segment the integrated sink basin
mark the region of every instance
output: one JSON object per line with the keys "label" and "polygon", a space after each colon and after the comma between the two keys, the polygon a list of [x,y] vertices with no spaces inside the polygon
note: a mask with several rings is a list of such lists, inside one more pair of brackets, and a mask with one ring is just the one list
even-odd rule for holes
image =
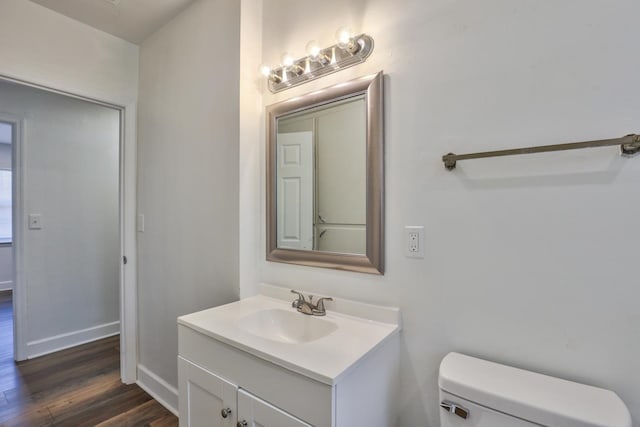
{"label": "integrated sink basin", "polygon": [[328,304],[325,317],[302,314],[292,307],[293,297],[289,289],[261,283],[260,294],[228,304],[179,317],[178,322],[182,337],[190,336],[198,343],[190,344],[183,340],[180,345],[183,353],[193,351],[198,355],[204,347],[204,336],[212,338],[221,345],[240,350],[262,360],[328,385],[336,384],[365,359],[365,356],[388,341],[398,342],[394,338],[400,332],[400,314],[398,308],[378,306],[336,298]]}
{"label": "integrated sink basin", "polygon": [[327,336],[338,329],[338,325],[332,321],[316,317],[304,315],[293,311],[276,308],[260,310],[242,317],[237,321],[237,325],[240,329],[258,337],[282,343],[298,344],[311,342]]}

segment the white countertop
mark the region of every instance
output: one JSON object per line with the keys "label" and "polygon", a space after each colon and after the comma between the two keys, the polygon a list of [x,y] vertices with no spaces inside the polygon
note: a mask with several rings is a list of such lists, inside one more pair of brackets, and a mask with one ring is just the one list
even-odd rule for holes
{"label": "white countertop", "polygon": [[[286,343],[269,340],[252,334],[238,327],[238,321],[244,317],[262,310],[277,309],[291,311],[300,316],[306,316],[290,306],[295,297],[291,295],[290,301],[263,295],[259,295],[225,305],[178,317],[178,323],[262,359],[326,384],[335,385],[370,352],[400,331],[399,322],[389,323],[357,317],[329,310],[321,319],[336,323],[337,329],[328,335],[313,341],[304,343]],[[372,306],[350,301],[343,300],[331,305],[351,307],[361,305],[361,309],[356,311],[362,314],[372,310],[390,310],[399,317],[398,309]],[[374,315],[370,318],[381,318]]]}

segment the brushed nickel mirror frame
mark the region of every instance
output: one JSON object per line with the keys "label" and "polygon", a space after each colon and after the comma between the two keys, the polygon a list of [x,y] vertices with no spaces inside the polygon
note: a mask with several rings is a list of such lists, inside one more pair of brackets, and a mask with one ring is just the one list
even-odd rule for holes
{"label": "brushed nickel mirror frame", "polygon": [[[266,238],[267,260],[277,262],[350,271],[380,275],[384,274],[384,152],[383,99],[383,72],[374,74],[268,106],[266,110],[266,179]],[[286,115],[364,94],[367,114],[366,145],[366,254],[362,255],[292,249],[281,249],[277,246],[276,154],[277,126],[278,119]]]}

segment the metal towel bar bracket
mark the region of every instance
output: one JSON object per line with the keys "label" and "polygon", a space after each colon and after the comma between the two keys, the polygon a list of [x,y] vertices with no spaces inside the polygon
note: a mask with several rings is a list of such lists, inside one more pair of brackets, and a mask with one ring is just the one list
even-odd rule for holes
{"label": "metal towel bar bracket", "polygon": [[522,148],[483,152],[464,154],[459,155],[452,153],[447,154],[442,157],[445,167],[449,170],[453,170],[456,166],[457,161],[462,160],[527,154],[560,151],[588,148],[620,145],[621,154],[625,156],[631,156],[640,153],[640,135],[632,134],[621,138],[570,143]]}

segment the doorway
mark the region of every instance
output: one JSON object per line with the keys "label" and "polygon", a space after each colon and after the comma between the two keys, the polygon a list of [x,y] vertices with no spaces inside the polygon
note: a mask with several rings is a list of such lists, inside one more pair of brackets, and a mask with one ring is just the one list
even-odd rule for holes
{"label": "doorway", "polygon": [[[33,358],[77,345],[120,333],[120,299],[122,242],[121,161],[122,111],[114,107],[0,79],[0,133],[4,123],[12,137],[12,167],[8,174],[12,189],[9,210],[13,215],[10,250],[13,254],[12,293],[3,293],[3,309],[7,305],[5,300],[12,299],[14,331],[13,359],[20,360]],[[0,193],[0,235],[3,230],[3,199]],[[7,269],[0,258],[0,278]],[[4,175],[0,156],[0,181]]]}
{"label": "doorway", "polygon": [[13,200],[12,177],[12,151],[14,136],[14,122],[0,120],[0,370],[3,374],[0,378],[0,391],[13,386],[13,361],[14,357],[13,332],[13,282],[12,213]]}

